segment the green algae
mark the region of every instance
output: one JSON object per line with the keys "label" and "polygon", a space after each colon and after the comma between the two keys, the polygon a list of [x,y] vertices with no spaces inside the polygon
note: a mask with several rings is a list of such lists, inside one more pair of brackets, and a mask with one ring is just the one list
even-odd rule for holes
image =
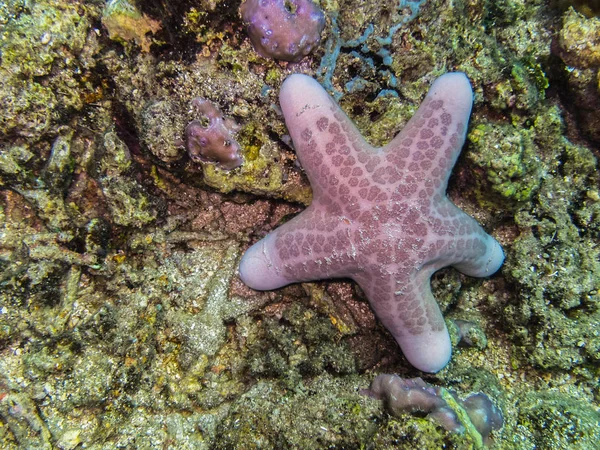
{"label": "green algae", "polygon": [[[591,408],[567,395],[554,392],[533,392],[527,394],[520,402],[520,418],[532,434],[531,438],[536,441],[544,448],[555,450],[566,448],[595,448],[600,437],[600,430],[598,426],[600,422],[600,412],[596,409]],[[577,423],[576,428],[571,425]]]}
{"label": "green algae", "polygon": [[345,341],[339,339],[339,333],[328,318],[316,314],[299,305],[295,305],[283,312],[282,320],[277,320],[266,318],[263,324],[260,336],[250,348],[249,360],[252,361],[249,373],[256,377],[278,377],[288,389],[293,389],[307,376],[315,376],[327,371],[336,374],[351,374],[355,372],[355,359]]}
{"label": "green algae", "polygon": [[558,3],[563,7],[567,7],[571,4],[578,11],[584,14],[588,17],[591,17],[600,15],[600,2],[597,0],[563,0]]}
{"label": "green algae", "polygon": [[474,448],[479,449],[483,449],[484,445],[482,437],[480,433],[472,423],[466,411],[456,400],[449,391],[444,388],[441,388],[441,398],[447,402],[449,407],[455,412],[459,420],[465,428],[465,434],[472,440]]}
{"label": "green algae", "polygon": [[521,128],[512,125],[492,124],[480,124],[471,129],[468,138],[472,146],[468,156],[476,166],[480,166],[486,170],[487,183],[491,184],[491,188],[503,197],[519,202],[529,200],[539,187],[543,174],[543,170],[533,138],[534,130]]}
{"label": "green algae", "polygon": [[100,163],[104,175],[98,181],[103,187],[103,193],[114,223],[118,225],[139,227],[152,222],[156,219],[157,212],[152,200],[140,183],[129,177],[123,176],[131,172],[131,156],[127,147],[114,132],[109,132],[104,137],[104,144],[105,154]]}
{"label": "green algae", "polygon": [[183,116],[176,103],[167,98],[151,102],[145,106],[139,118],[140,140],[154,157],[160,161],[166,163],[172,163],[181,159],[185,151],[180,138],[181,130],[186,125],[183,120]]}
{"label": "green algae", "polygon": [[[597,179],[597,161],[587,148],[574,145],[557,134],[544,136],[544,144],[555,152],[562,165],[554,169],[559,176],[545,176],[536,195],[536,209],[521,208],[514,218],[521,231],[512,246],[513,253],[508,255],[505,272],[509,278],[520,286],[521,299],[509,307],[508,321],[514,329],[524,352],[530,362],[545,368],[556,367],[568,369],[574,366],[597,361],[598,335],[593,331],[598,321],[597,293],[600,282],[597,276],[599,270],[598,255],[594,241],[599,204],[589,192]],[[556,125],[544,120],[544,126],[556,134]],[[576,214],[572,214],[572,204],[582,202]]]}
{"label": "green algae", "polygon": [[[12,133],[26,137],[35,136],[48,131],[58,118],[59,110],[72,109],[81,110],[84,105],[78,91],[80,84],[74,72],[87,64],[77,58],[82,53],[87,42],[90,24],[86,14],[80,14],[77,5],[55,1],[42,4],[38,2],[28,5],[10,5],[1,21],[5,23],[0,34],[0,50],[2,54],[2,60],[0,64],[0,99],[3,105],[0,121],[0,125],[5,133]],[[55,75],[49,77],[49,82],[42,81],[54,71]],[[20,14],[21,8],[27,13]]]}
{"label": "green algae", "polygon": [[578,118],[578,128],[596,143],[600,142],[600,114],[596,107],[600,98],[600,72],[598,68],[600,57],[600,44],[597,37],[600,31],[600,17],[587,18],[576,12],[573,8],[569,8],[563,15],[563,21],[559,36],[557,53],[563,62],[562,74],[565,87],[563,95],[570,100],[566,103],[567,110]]}

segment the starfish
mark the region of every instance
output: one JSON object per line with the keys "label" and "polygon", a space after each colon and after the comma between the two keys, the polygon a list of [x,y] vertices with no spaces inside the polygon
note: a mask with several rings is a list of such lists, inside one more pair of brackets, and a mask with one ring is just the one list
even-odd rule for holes
{"label": "starfish", "polygon": [[416,368],[426,372],[437,372],[449,363],[452,350],[447,328],[430,288],[431,274],[443,267],[452,266],[467,275],[478,277],[489,276],[499,269],[504,259],[502,248],[476,221],[453,204],[445,195],[449,176],[464,143],[473,97],[469,81],[463,73],[448,73],[436,79],[418,110],[398,136],[383,148],[373,148],[362,136],[352,122],[317,81],[305,75],[295,74],[287,78],[281,87],[280,102],[298,157],[313,189],[313,201],[305,210],[249,248],[240,262],[240,279],[255,290],[272,290],[291,283],[333,278],[351,278],[359,284],[378,318],[394,337],[408,360]]}

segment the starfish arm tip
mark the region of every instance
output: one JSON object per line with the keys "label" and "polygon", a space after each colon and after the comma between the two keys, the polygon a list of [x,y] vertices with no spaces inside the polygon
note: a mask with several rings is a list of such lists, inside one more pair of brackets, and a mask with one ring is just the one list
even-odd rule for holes
{"label": "starfish arm tip", "polygon": [[470,114],[473,102],[473,91],[469,80],[465,73],[461,72],[451,72],[443,75],[436,79],[432,85],[428,94],[429,97],[444,99],[449,103],[445,104],[450,112],[457,117],[464,117],[467,121]]}
{"label": "starfish arm tip", "polygon": [[437,78],[433,83],[432,88],[438,88],[444,90],[448,90],[454,93],[467,94],[472,97],[472,90],[470,82],[468,76],[463,72],[449,72]]}
{"label": "starfish arm tip", "polygon": [[330,96],[317,80],[309,76],[301,74],[292,74],[286,78],[281,87],[279,98],[282,111],[284,115],[286,124],[291,134],[293,139],[297,139],[303,129],[312,125],[312,119],[316,116],[331,115],[331,106],[335,104]]}
{"label": "starfish arm tip", "polygon": [[307,75],[298,73],[294,73],[286,77],[286,78],[282,84],[281,88],[280,95],[291,89],[293,90],[298,88],[300,86],[308,84],[317,83],[315,79]]}
{"label": "starfish arm tip", "polygon": [[492,241],[491,245],[491,249],[488,253],[488,257],[486,261],[486,271],[488,275],[492,275],[498,271],[503,264],[505,257],[503,250],[501,246],[495,239],[490,236],[488,239]]}
{"label": "starfish arm tip", "polygon": [[239,270],[240,279],[249,287],[255,290],[272,290],[286,285],[291,282],[279,273],[278,265],[273,260],[272,252],[269,247],[269,240],[273,238],[271,234],[265,238],[251,246],[245,253],[240,261]]}
{"label": "starfish arm tip", "polygon": [[462,263],[453,265],[458,270],[466,275],[476,277],[487,277],[492,275],[498,271],[504,262],[504,253],[501,246],[492,236],[486,235],[485,243],[486,251],[482,256]]}
{"label": "starfish arm tip", "polygon": [[445,328],[439,331],[430,331],[426,333],[414,335],[408,334],[404,336],[399,343],[406,358],[414,367],[424,372],[432,373],[436,373],[443,369],[448,363],[451,357],[452,349],[450,340],[447,329]]}
{"label": "starfish arm tip", "polygon": [[329,99],[328,95],[324,89],[316,79],[306,75],[297,73],[288,76],[282,84],[279,97],[285,115],[286,105],[291,105],[300,106],[309,101],[312,101],[314,96],[325,96],[325,98]]}

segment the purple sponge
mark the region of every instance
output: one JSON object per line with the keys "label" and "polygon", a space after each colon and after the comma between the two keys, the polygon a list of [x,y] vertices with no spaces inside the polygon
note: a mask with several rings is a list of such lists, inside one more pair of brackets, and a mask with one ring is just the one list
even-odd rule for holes
{"label": "purple sponge", "polygon": [[220,110],[208,100],[201,98],[197,98],[192,101],[192,105],[200,116],[204,118],[204,122],[195,120],[188,124],[185,131],[187,152],[193,161],[216,162],[221,168],[229,170],[240,166],[243,162],[240,152],[240,145],[233,139],[233,134],[239,128],[232,119],[224,119]]}
{"label": "purple sponge", "polygon": [[[462,421],[444,397],[442,388],[427,383],[420,378],[404,379],[397,375],[387,374],[380,374],[373,381],[369,389],[362,389],[360,393],[378,400],[383,400],[387,407],[394,416],[398,416],[404,413],[422,412],[449,431],[461,433],[465,431]],[[464,400],[460,400],[455,392],[447,391],[467,414],[471,425],[479,434],[483,444],[488,445],[492,442],[490,435],[493,430],[499,430],[503,425],[503,418],[501,412],[485,394],[481,393],[472,394]]]}
{"label": "purple sponge", "polygon": [[247,31],[255,49],[261,56],[293,62],[297,62],[310,53],[320,43],[320,36],[325,24],[325,18],[323,12],[309,0],[246,0],[240,7],[242,18],[247,25]]}

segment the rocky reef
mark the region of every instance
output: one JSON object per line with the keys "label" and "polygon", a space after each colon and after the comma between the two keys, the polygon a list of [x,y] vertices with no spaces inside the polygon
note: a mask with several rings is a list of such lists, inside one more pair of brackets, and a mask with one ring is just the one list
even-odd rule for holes
{"label": "rocky reef", "polygon": [[[147,448],[209,449],[282,448],[478,448],[477,435],[449,431],[425,413],[390,414],[381,402],[360,394],[381,373],[396,373],[425,392],[455,392],[443,401],[477,402],[483,392],[503,414],[503,427],[490,430],[489,448],[594,449],[600,440],[600,246],[600,214],[598,126],[597,2],[449,0],[366,2],[352,0],[313,2],[324,14],[309,54],[287,60],[256,52],[239,9],[244,3],[219,0],[148,1],[12,0],[0,3],[0,338],[0,447],[8,449]],[[448,196],[502,244],[507,262],[493,278],[473,279],[447,268],[434,275],[431,287],[447,322],[455,349],[450,364],[436,375],[424,375],[407,364],[390,334],[376,320],[360,287],[347,280],[295,284],[275,291],[255,292],[242,283],[237,273],[241,255],[249,246],[302,211],[311,201],[311,187],[298,161],[277,100],[282,82],[293,72],[314,76],[337,100],[372,146],[384,145],[403,129],[436,78],[449,71],[465,71],[476,94],[466,144],[449,181]],[[193,98],[203,98],[218,106],[218,116],[237,123],[234,138],[244,163],[232,170],[210,157],[193,158],[186,150],[186,126],[196,120],[205,129],[211,120],[192,107]]]}

